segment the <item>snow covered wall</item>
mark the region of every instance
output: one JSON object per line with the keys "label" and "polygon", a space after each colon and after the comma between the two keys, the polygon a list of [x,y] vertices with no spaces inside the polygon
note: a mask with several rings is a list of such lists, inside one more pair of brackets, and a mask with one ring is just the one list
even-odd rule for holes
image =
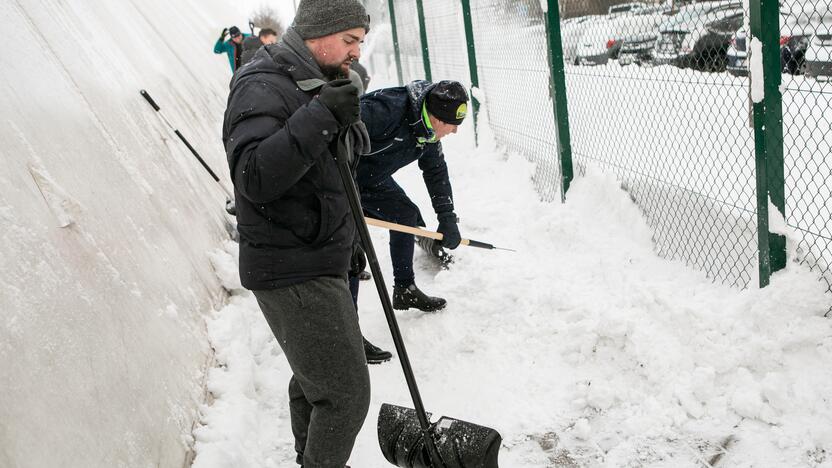
{"label": "snow covered wall", "polygon": [[230,76],[227,59],[211,52],[221,28],[235,22],[244,27],[244,18],[225,0],[12,0],[0,2],[0,25],[7,36],[0,59],[0,317],[0,467],[178,467],[187,462],[190,433],[203,396],[203,377],[211,356],[202,315],[222,300],[221,289],[205,254],[227,237],[223,219],[224,194],[140,96],[139,89],[147,88],[172,121],[222,177],[226,172],[219,127]]}

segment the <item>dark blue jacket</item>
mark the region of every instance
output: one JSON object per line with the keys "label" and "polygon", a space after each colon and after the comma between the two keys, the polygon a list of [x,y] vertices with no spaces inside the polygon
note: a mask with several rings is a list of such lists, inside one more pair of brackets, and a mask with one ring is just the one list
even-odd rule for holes
{"label": "dark blue jacket", "polygon": [[396,171],[417,160],[421,170],[436,214],[454,210],[452,190],[441,143],[419,143],[419,138],[430,138],[429,131],[422,119],[422,106],[429,91],[433,88],[434,84],[426,81],[414,81],[406,86],[382,89],[361,96],[361,117],[367,128],[371,142],[371,152],[361,157],[357,170],[356,180],[362,192],[372,191],[374,187],[382,186]]}

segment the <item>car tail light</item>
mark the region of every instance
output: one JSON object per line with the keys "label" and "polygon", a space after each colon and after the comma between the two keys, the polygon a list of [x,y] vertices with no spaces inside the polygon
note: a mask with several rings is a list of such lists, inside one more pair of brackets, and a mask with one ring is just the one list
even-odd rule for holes
{"label": "car tail light", "polygon": [[607,41],[606,46],[607,49],[611,49],[615,44],[617,42],[613,39],[611,39]]}
{"label": "car tail light", "polygon": [[782,46],[788,43],[791,38],[791,36],[781,36],[780,38],[779,45]]}

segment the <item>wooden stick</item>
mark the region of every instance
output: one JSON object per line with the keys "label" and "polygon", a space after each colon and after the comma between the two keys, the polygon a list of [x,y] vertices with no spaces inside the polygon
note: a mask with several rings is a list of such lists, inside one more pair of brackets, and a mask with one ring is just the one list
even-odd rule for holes
{"label": "wooden stick", "polygon": [[[370,225],[390,230],[433,239],[441,241],[443,238],[443,234],[415,227],[407,226],[367,217],[365,217],[366,223]],[[460,242],[463,245],[494,250],[504,250],[513,251],[515,250],[497,247],[490,244],[478,241],[463,238]]]}
{"label": "wooden stick", "polygon": [[407,226],[389,222],[372,218],[366,217],[365,216],[366,224],[394,231],[411,234],[421,237],[431,238],[437,240],[442,240],[444,236],[440,233],[426,230],[415,227]]}

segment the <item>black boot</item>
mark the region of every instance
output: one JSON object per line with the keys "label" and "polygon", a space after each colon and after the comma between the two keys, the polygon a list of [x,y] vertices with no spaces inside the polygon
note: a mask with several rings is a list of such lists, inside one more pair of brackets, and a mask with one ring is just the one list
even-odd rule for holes
{"label": "black boot", "polygon": [[417,244],[435,261],[444,269],[448,269],[451,263],[453,263],[453,256],[449,253],[445,251],[440,242],[434,239],[425,237],[417,237]]}
{"label": "black boot", "polygon": [[367,281],[371,279],[372,279],[372,277],[371,273],[365,270],[364,270],[359,273],[358,277],[360,281]]}
{"label": "black boot", "polygon": [[363,341],[365,354],[368,364],[379,364],[388,361],[392,358],[392,354],[388,351],[383,350],[377,347],[364,338]]}
{"label": "black boot", "polygon": [[393,297],[393,308],[399,310],[406,310],[410,308],[415,308],[427,312],[437,311],[443,309],[446,305],[446,300],[442,298],[428,296],[418,289],[414,283],[406,287],[394,286]]}

